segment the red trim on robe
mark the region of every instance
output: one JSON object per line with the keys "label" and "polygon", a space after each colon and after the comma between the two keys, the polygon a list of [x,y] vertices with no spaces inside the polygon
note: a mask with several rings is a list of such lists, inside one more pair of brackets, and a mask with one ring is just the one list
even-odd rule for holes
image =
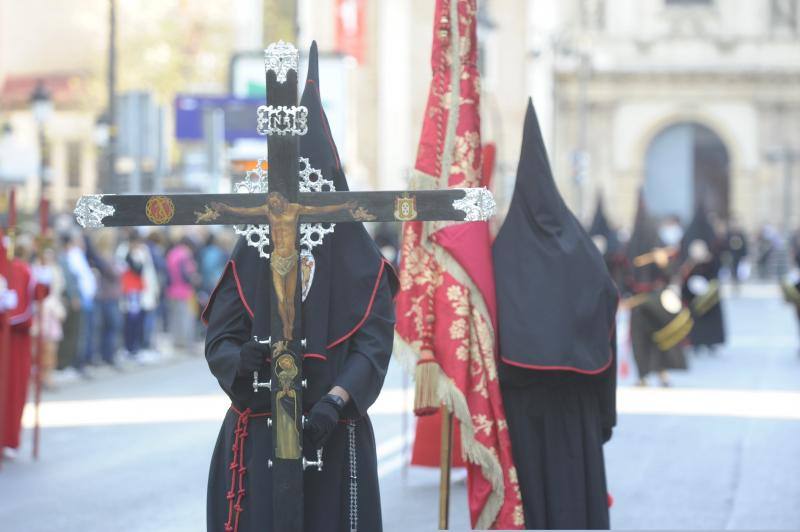
{"label": "red trim on robe", "polygon": [[246,310],[252,319],[254,317],[254,313],[251,309],[246,300],[244,294],[239,278],[238,273],[236,268],[236,264],[234,260],[230,260],[230,264],[232,265],[232,270],[239,295],[242,302]]}
{"label": "red trim on robe", "polygon": [[385,267],[387,263],[386,259],[382,259],[380,268],[378,273],[370,300],[366,310],[362,318],[351,331],[335,341],[326,346],[327,350],[341,343],[357,332],[365,322],[370,314],[384,271]]}
{"label": "red trim on robe", "polygon": [[[309,358],[327,361],[327,356],[321,354],[315,353],[305,353],[307,354],[303,354],[303,359]],[[272,360],[270,356],[264,359],[267,363],[271,363]]]}
{"label": "red trim on robe", "polygon": [[[527,364],[511,361],[502,356],[500,357],[503,362],[509,365],[526,369],[545,371],[567,371],[587,375],[597,375],[608,369],[613,361],[614,357],[613,349],[609,348],[609,357],[606,363],[598,369],[594,370],[585,370],[569,366],[546,366]],[[613,339],[616,326],[616,320],[615,318],[609,333],[609,340]]]}
{"label": "red trim on robe", "polygon": [[229,268],[232,270],[234,279],[241,302],[252,319],[254,315],[244,296],[243,290],[239,279],[235,261],[231,259],[229,260],[224,269],[214,288],[211,292],[211,295],[201,315],[202,322],[206,325],[208,324],[208,319],[207,314],[215,298],[216,293]]}
{"label": "red trim on robe", "polygon": [[[357,332],[363,326],[371,312],[378,289],[386,266],[392,267],[385,258],[381,258],[381,266],[380,266],[369,302],[365,312],[360,321],[356,324],[354,328],[342,337],[326,346],[328,350],[341,343]],[[206,306],[201,315],[202,321],[207,325],[208,322],[207,313],[214,300],[214,296],[228,269],[231,268],[237,288],[240,299],[246,310],[252,319],[254,314],[247,302],[237,273],[235,261],[230,259],[218,281]],[[305,354],[304,357],[315,358],[327,361],[327,357],[321,354],[312,353],[310,354]]]}

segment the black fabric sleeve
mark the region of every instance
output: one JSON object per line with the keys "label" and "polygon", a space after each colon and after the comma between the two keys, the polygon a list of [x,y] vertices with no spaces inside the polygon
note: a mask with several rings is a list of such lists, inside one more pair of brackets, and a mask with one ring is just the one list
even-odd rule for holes
{"label": "black fabric sleeve", "polygon": [[617,422],[616,394],[617,388],[617,338],[615,329],[610,342],[610,347],[612,355],[612,363],[604,372],[600,381],[601,387],[599,391],[599,396],[601,423],[604,443],[610,440],[612,436],[613,430]]}
{"label": "black fabric sleeve", "polygon": [[371,311],[365,322],[353,336],[349,343],[348,355],[334,383],[348,391],[352,405],[359,416],[364,416],[379,394],[383,384],[391,357],[393,343],[395,319],[393,297],[386,274],[384,274],[380,282]]}
{"label": "black fabric sleeve", "polygon": [[224,272],[216,291],[214,298],[207,309],[208,325],[205,348],[205,355],[210,369],[224,391],[236,402],[241,402],[249,396],[248,390],[253,389],[237,375],[241,346],[249,340],[251,332],[251,319],[242,302],[230,266]]}

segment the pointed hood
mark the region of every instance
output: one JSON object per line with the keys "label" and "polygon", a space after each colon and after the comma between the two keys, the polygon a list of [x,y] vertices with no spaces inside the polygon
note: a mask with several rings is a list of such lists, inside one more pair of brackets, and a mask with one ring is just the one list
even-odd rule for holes
{"label": "pointed hood", "polygon": [[626,252],[628,258],[631,262],[638,256],[649,252],[658,247],[664,246],[658,234],[658,229],[654,220],[650,215],[647,209],[643,191],[639,190],[638,203],[632,233],[627,245]]}
{"label": "pointed hood", "polygon": [[531,100],[529,99],[524,125],[522,147],[517,174],[517,178],[512,203],[516,202],[518,210],[523,213],[528,222],[544,233],[553,236],[557,235],[564,229],[572,215],[567,208],[557,188],[550,166],[538,120]]}
{"label": "pointed hood", "polygon": [[697,207],[693,218],[686,230],[681,241],[681,261],[685,260],[688,256],[689,251],[689,247],[694,240],[701,240],[705,242],[709,250],[713,255],[717,250],[717,236],[709,219],[707,212],[702,203],[699,203]]}
{"label": "pointed hood", "polygon": [[598,195],[597,204],[594,218],[589,231],[590,237],[601,236],[605,239],[606,247],[605,256],[609,256],[618,252],[621,246],[616,231],[611,228],[605,215],[602,195]]}
{"label": "pointed hood", "polygon": [[510,365],[537,370],[564,370],[590,374],[600,373],[610,366],[613,358],[609,340],[613,331],[618,297],[616,288],[607,271],[603,259],[595,245],[562,199],[552,174],[535,111],[529,100],[515,189],[507,216],[493,245],[498,308],[500,351],[502,360]]}
{"label": "pointed hood", "polygon": [[[336,225],[333,233],[325,236],[322,244],[312,247],[313,269],[311,285],[302,306],[303,337],[307,339],[306,353],[327,357],[329,350],[343,342],[358,330],[370,312],[374,297],[382,278],[386,277],[392,289],[396,289],[397,281],[392,267],[383,257],[362,223],[341,223]],[[307,159],[311,172],[319,172],[322,178],[333,181],[336,191],[345,191],[349,188],[321,101],[317,45],[314,41],[309,54],[307,78],[300,103],[308,109],[308,131],[299,140],[299,158]],[[270,300],[267,282],[258,281],[271,278],[268,261],[259,257],[257,249],[247,244],[244,238],[239,238],[227,269],[232,270],[242,299],[253,317],[267,316],[253,324],[253,334],[263,337],[270,336]],[[213,294],[203,315],[207,315],[214,300]],[[303,269],[309,268],[312,262],[304,259]],[[298,170],[305,170],[305,164],[301,163]]]}
{"label": "pointed hood", "polygon": [[636,292],[649,291],[655,281],[668,281],[668,272],[661,269],[657,264],[652,263],[639,267],[633,266],[634,260],[639,256],[651,252],[656,248],[665,246],[658,233],[658,228],[655,221],[650,215],[647,209],[643,191],[639,191],[638,204],[632,233],[626,248],[626,254],[630,269],[630,276],[628,280],[628,288]]}

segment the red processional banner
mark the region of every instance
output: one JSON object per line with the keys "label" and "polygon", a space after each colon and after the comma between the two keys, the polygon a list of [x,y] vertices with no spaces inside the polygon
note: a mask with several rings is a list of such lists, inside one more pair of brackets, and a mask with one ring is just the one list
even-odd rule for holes
{"label": "red processional banner", "polygon": [[[476,528],[521,529],[524,525],[522,507],[497,372],[496,305],[489,222],[408,222],[404,223],[401,250],[400,277],[401,288],[397,299],[396,356],[409,367],[417,370],[417,397],[430,397],[429,407],[417,414],[431,413],[442,402],[453,414],[460,430],[460,452],[467,466],[469,504],[472,526]],[[476,187],[481,185],[482,159],[479,106],[480,80],[477,65],[476,0],[436,0],[431,65],[433,73],[411,187],[417,189],[438,189],[452,187]]]}

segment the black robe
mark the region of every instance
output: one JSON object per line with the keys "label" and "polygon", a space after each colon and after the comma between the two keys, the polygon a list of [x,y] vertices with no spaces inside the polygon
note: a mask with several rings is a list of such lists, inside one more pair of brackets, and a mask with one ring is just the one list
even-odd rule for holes
{"label": "black robe", "polygon": [[[382,530],[375,441],[367,410],[380,393],[392,351],[394,324],[393,294],[398,280],[361,223],[341,223],[312,251],[316,267],[310,287],[302,306],[302,338],[306,339],[302,371],[308,385],[302,396],[304,413],[337,384],[351,395],[338,426],[324,448],[324,470],[308,469],[304,475],[304,526],[308,532],[334,532],[350,530],[351,518],[357,518],[359,530],[378,531]],[[240,347],[255,335],[263,339],[270,336],[269,262],[259,257],[258,250],[240,239],[203,315],[207,322],[206,355],[209,367],[233,402],[221,428],[210,467],[207,509],[208,531],[264,532],[273,529],[272,480],[267,461],[274,453],[266,415],[271,411],[269,391],[253,392],[252,377],[236,377]],[[320,98],[317,48],[314,42],[309,55],[309,70],[301,102],[308,110],[308,132],[299,139],[299,154],[324,178],[333,180],[336,191],[349,190]],[[316,458],[310,444],[303,448],[309,461]],[[351,482],[351,458],[355,458],[356,482]],[[356,487],[356,497],[350,498],[351,487]],[[262,375],[270,373],[266,364]]]}
{"label": "black robe", "polygon": [[[694,326],[690,334],[690,340],[693,346],[700,346],[711,347],[725,343],[725,332],[721,302],[719,301],[704,313],[699,313],[693,309]],[[682,293],[684,299],[691,308],[699,296],[691,291],[688,280],[694,276],[699,276],[709,281],[718,281],[719,262],[716,258],[709,262],[695,265],[685,272]]]}
{"label": "black robe", "polygon": [[493,245],[501,360],[498,371],[527,528],[609,528],[609,522],[603,445],[610,437],[616,421],[616,363],[614,326],[618,295],[598,249],[562,200],[553,179],[533,106],[529,103],[515,190],[507,217]]}
{"label": "black robe", "polygon": [[631,309],[630,316],[630,329],[631,345],[639,379],[643,379],[650,374],[666,370],[687,370],[688,366],[684,348],[679,344],[667,350],[662,350],[656,343],[653,338],[654,333],[663,327],[665,323],[656,319],[652,308],[659,304],[660,290],[654,290],[646,293],[647,301]]}
{"label": "black robe", "polygon": [[[721,244],[708,218],[705,208],[699,203],[692,221],[684,234],[681,244],[681,256],[684,263],[682,294],[684,299],[691,308],[693,303],[699,294],[694,294],[688,286],[688,279],[696,274],[710,281],[718,281],[719,272],[721,264]],[[706,312],[701,313],[693,312],[695,324],[690,335],[691,343],[695,346],[704,346],[711,347],[725,342],[725,336],[722,306],[719,302]],[[689,248],[694,240],[704,241],[711,255],[711,259],[707,262],[699,264],[693,264],[689,257]]]}
{"label": "black robe", "polygon": [[[238,530],[243,532],[272,530],[272,483],[267,461],[272,452],[271,432],[263,414],[270,411],[268,391],[253,394],[252,379],[235,376],[240,346],[251,337],[251,317],[243,305],[233,268],[228,266],[215,293],[214,303],[209,312],[206,354],[210,369],[232,401],[232,407],[226,414],[216,444],[210,467],[207,509],[207,531],[223,532],[229,515],[229,501],[226,496],[231,486],[231,464],[239,414],[249,408],[253,411],[247,425],[247,435],[244,446],[244,488]],[[328,352],[327,361],[313,356],[304,358],[303,371],[310,384],[304,396],[304,412],[336,384],[349,392],[351,399],[342,417],[354,421],[358,488],[358,521],[360,530],[378,531],[382,529],[378,483],[375,440],[367,410],[378,396],[389,364],[393,341],[394,309],[388,276],[382,276],[370,311],[361,327],[351,336]],[[348,427],[343,421],[324,447],[324,471],[306,470],[304,483],[305,503],[305,531],[349,531],[349,482]],[[312,452],[306,451],[308,460],[316,459]]]}
{"label": "black robe", "polygon": [[500,372],[503,398],[523,503],[525,524],[527,529],[609,529],[608,501],[603,446],[610,437],[616,418],[615,400],[616,363],[600,374],[588,376],[566,371],[529,371],[501,363]]}
{"label": "black robe", "polygon": [[637,257],[663,246],[657,230],[655,222],[648,212],[643,193],[640,191],[632,235],[628,243],[626,251],[628,259],[625,287],[626,295],[646,299],[645,303],[634,306],[630,311],[629,329],[632,349],[638,377],[643,380],[649,374],[671,369],[687,369],[687,362],[683,346],[679,344],[667,350],[660,349],[653,338],[653,334],[663,326],[663,322],[655,323],[654,308],[659,302],[660,293],[669,283],[674,264],[668,265],[663,269],[655,263],[650,263],[643,267],[634,267],[634,262]]}

